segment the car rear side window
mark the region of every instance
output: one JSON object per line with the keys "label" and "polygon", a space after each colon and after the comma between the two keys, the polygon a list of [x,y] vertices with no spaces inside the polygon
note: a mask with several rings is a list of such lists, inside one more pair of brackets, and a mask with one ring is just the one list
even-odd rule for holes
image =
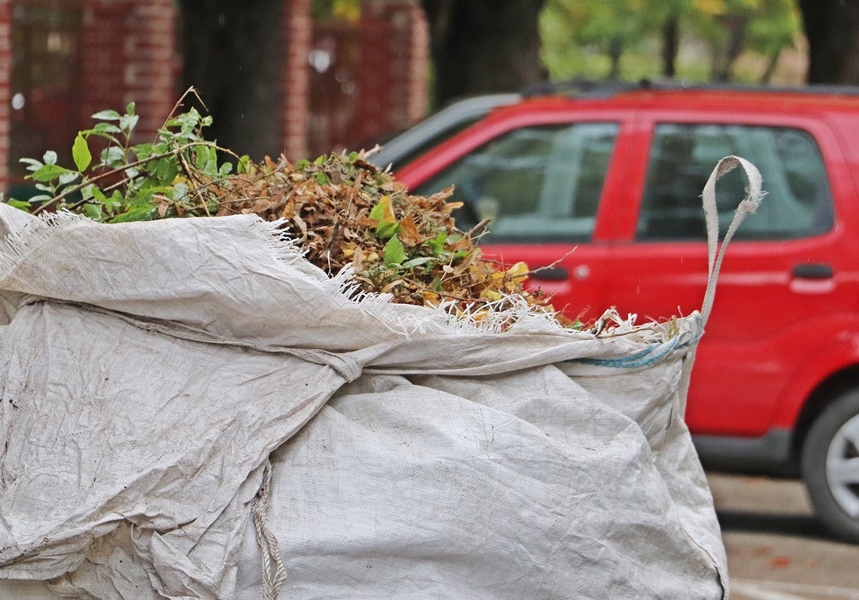
{"label": "car rear side window", "polygon": [[[637,232],[638,240],[705,240],[706,232],[700,195],[709,176],[719,159],[729,155],[737,155],[752,161],[761,171],[766,196],[757,212],[749,216],[737,232],[736,238],[755,240],[774,240],[813,236],[830,230],[833,225],[832,200],[821,154],[812,137],[806,132],[791,128],[735,125],[659,124],[655,130]],[[736,169],[719,179],[716,191],[720,230],[724,235],[747,185],[741,169]]]}
{"label": "car rear side window", "polygon": [[467,155],[416,189],[416,194],[429,195],[452,185],[456,186],[452,200],[465,203],[454,215],[458,229],[467,230],[484,219],[489,219],[488,232],[482,241],[493,243],[534,243],[584,241],[590,240],[594,227],[596,214],[610,157],[619,128],[616,123],[580,123],[572,125],[528,127],[519,129],[498,137]]}

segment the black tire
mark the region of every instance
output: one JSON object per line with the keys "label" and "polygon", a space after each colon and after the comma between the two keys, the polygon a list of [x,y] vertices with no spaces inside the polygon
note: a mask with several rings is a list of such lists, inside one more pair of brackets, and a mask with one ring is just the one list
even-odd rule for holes
{"label": "black tire", "polygon": [[837,399],[826,408],[812,424],[802,450],[801,474],[817,516],[837,538],[859,544],[859,390],[853,390]]}

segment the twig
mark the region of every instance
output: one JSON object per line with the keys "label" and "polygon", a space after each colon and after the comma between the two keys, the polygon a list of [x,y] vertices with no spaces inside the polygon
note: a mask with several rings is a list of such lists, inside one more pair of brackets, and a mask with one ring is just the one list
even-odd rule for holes
{"label": "twig", "polygon": [[465,234],[466,237],[471,238],[478,237],[482,236],[486,227],[491,220],[492,219],[486,218],[479,222],[467,232]]}
{"label": "twig", "polygon": [[555,268],[556,266],[575,252],[578,247],[573,247],[570,251],[560,258],[548,265],[531,270],[529,270],[528,275],[531,275],[538,272]]}

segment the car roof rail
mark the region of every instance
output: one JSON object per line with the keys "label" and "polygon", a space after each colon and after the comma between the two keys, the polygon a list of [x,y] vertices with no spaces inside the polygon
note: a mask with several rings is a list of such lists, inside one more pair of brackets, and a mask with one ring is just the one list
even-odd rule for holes
{"label": "car roof rail", "polygon": [[578,97],[596,98],[607,97],[623,92],[640,89],[649,85],[647,79],[639,82],[629,82],[617,80],[598,80],[583,78],[572,78],[567,80],[555,81],[540,81],[524,86],[519,93],[524,97],[532,97],[562,94]]}
{"label": "car roof rail", "polygon": [[859,86],[839,84],[809,84],[802,86],[773,86],[761,84],[752,84],[709,82],[689,82],[671,79],[661,80],[643,79],[633,82],[614,80],[598,80],[583,78],[572,78],[567,80],[555,81],[539,81],[523,87],[519,93],[524,97],[533,97],[555,95],[563,95],[579,98],[605,98],[630,91],[645,90],[679,91],[686,90],[740,91],[809,94],[824,94],[854,96],[859,95]]}

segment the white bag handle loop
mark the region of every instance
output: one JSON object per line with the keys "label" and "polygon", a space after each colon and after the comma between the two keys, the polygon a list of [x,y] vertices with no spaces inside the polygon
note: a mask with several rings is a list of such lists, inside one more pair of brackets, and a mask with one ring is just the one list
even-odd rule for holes
{"label": "white bag handle loop", "polygon": [[[708,282],[704,302],[701,310],[702,318],[702,325],[706,323],[712,309],[718,277],[725,251],[735,232],[747,215],[756,211],[764,194],[762,190],[762,178],[758,169],[746,159],[736,156],[727,156],[718,162],[703,189],[702,197],[707,229],[708,255]],[[739,204],[724,239],[719,243],[719,223],[715,192],[716,182],[724,175],[739,166],[743,168],[749,184],[744,198]]]}

